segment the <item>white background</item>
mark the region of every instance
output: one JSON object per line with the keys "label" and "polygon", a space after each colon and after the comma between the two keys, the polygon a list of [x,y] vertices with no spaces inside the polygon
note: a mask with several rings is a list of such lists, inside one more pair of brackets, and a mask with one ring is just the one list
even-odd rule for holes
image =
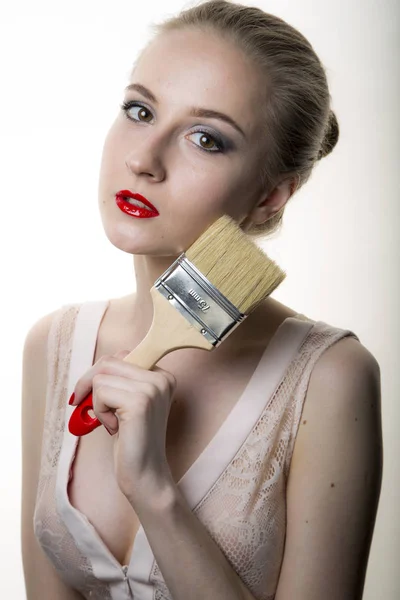
{"label": "white background", "polygon": [[[1,217],[0,222],[2,343],[0,353],[3,417],[1,437],[1,493],[0,534],[1,596],[10,600],[25,599],[20,542],[21,448],[21,382],[22,350],[26,333],[37,319],[65,304],[119,297],[135,290],[132,257],[111,245],[104,234],[97,206],[97,183],[103,140],[116,115],[136,52],[147,40],[149,23],[177,12],[185,5],[179,0],[136,2],[132,0],[51,2],[22,0],[0,4],[0,125]],[[278,1],[256,0],[253,4],[284,19],[307,36],[326,68],[334,107],[340,126],[340,140],[332,155],[320,162],[308,184],[294,198],[286,211],[284,231],[262,247],[287,271],[287,278],[272,296],[313,319],[353,330],[381,365],[384,448],[384,472],[381,498],[368,569],[364,600],[400,598],[399,567],[399,369],[399,287],[398,266],[399,244],[399,38],[399,6],[397,0],[371,1],[328,0]]]}

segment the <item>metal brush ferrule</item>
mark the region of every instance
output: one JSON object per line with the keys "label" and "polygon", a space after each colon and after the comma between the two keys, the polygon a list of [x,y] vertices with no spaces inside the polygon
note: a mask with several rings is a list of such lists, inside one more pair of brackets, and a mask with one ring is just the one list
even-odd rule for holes
{"label": "metal brush ferrule", "polygon": [[185,318],[193,326],[214,346],[216,347],[248,316],[240,312],[187,258],[184,252],[178,258],[156,281],[154,286]]}

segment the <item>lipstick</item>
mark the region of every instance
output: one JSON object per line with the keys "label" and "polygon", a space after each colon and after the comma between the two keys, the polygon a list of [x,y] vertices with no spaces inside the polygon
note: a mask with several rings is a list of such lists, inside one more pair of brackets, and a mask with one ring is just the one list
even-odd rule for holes
{"label": "lipstick", "polygon": [[[117,205],[124,213],[137,218],[152,218],[158,216],[159,214],[157,210],[146,198],[141,195],[137,193],[133,193],[128,190],[121,190],[115,196]],[[134,205],[129,202],[126,198],[131,198],[137,200],[142,203],[146,206],[146,208]]]}

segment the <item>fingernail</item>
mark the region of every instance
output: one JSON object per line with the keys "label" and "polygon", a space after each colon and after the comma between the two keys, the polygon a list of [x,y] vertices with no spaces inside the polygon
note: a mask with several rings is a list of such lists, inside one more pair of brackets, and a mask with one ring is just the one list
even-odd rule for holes
{"label": "fingernail", "polygon": [[112,435],[115,433],[113,432],[109,429],[108,428],[105,424],[104,426],[109,434]]}
{"label": "fingernail", "polygon": [[74,401],[75,397],[75,393],[73,393],[70,398],[69,401],[69,405],[71,405]]}

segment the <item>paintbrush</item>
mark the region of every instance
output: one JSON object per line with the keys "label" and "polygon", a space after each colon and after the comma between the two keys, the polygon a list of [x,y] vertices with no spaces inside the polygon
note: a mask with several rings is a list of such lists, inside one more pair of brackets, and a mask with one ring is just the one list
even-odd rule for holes
{"label": "paintbrush", "polygon": [[[137,347],[122,360],[149,370],[164,356],[175,350],[183,348],[195,348],[211,351],[222,343],[267,296],[271,294],[286,277],[286,273],[257,246],[231,217],[223,215],[210,226],[156,281],[150,291],[153,303],[153,320],[147,335]],[[87,434],[102,424],[98,419],[90,416],[87,411],[93,410],[92,395],[92,391],[75,409],[69,421],[69,431],[78,437]]]}

